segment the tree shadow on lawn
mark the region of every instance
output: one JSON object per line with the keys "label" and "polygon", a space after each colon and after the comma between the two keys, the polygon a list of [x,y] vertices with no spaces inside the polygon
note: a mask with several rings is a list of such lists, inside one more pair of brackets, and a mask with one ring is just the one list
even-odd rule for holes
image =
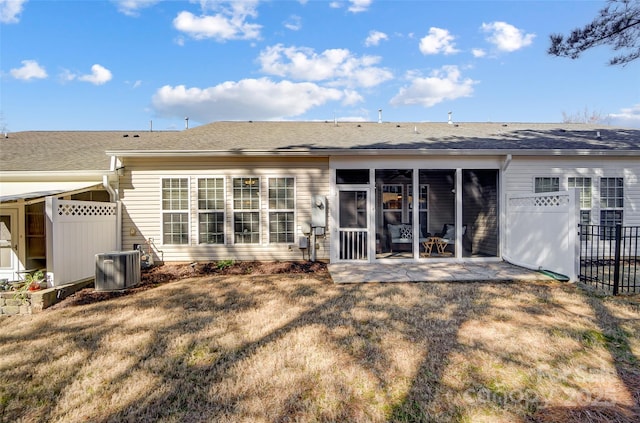
{"label": "tree shadow on lawn", "polygon": [[[7,377],[24,381],[38,378],[38,366],[55,367],[58,378],[47,385],[47,392],[37,391],[26,395],[19,391],[26,385],[7,384],[3,389],[10,399],[5,415],[6,419],[65,420],[119,421],[162,420],[198,421],[207,420],[227,421],[250,420],[286,421],[290,419],[346,421],[383,421],[390,412],[390,405],[399,400],[414,377],[415,368],[404,363],[417,362],[440,344],[455,342],[457,319],[463,313],[457,304],[461,296],[473,293],[461,285],[334,285],[327,279],[314,279],[308,276],[293,282],[281,276],[243,276],[243,285],[217,277],[162,286],[138,296],[56,311],[30,328],[26,325],[18,337],[2,336],[8,342],[31,339],[37,347],[15,360]],[[444,361],[432,361],[434,375],[444,366]],[[18,350],[1,347],[0,353],[19,354]],[[57,348],[46,348],[50,339],[56,339]],[[427,305],[429,301],[443,307],[431,309]],[[102,374],[101,367],[116,369]],[[128,389],[141,392],[127,396]],[[27,412],[19,404],[34,408]]]}
{"label": "tree shadow on lawn", "polygon": [[[307,420],[332,421],[381,421],[394,412],[394,398],[404,395],[406,384],[394,385],[395,381],[389,377],[389,370],[402,365],[388,348],[393,346],[383,340],[393,331],[393,340],[418,346],[410,349],[417,357],[403,357],[408,360],[424,360],[422,368],[415,374],[413,369],[400,375],[408,384],[421,385],[420,396],[411,400],[426,405],[435,394],[440,374],[446,365],[448,352],[455,347],[457,329],[466,319],[476,290],[471,286],[440,284],[412,284],[410,298],[403,289],[389,285],[320,286],[326,290],[321,296],[309,297],[309,288],[295,287],[291,293],[298,299],[301,294],[311,301],[292,319],[257,338],[244,343],[239,347],[217,355],[214,362],[200,366],[197,371],[202,377],[196,382],[164,371],[160,385],[169,388],[148,403],[130,403],[125,412],[113,414],[104,421],[174,418],[189,422],[214,418],[218,421],[251,419],[273,421]],[[288,394],[281,398],[255,398],[266,394],[255,387],[238,388],[236,394],[222,393],[211,387],[223,380],[238,378],[236,368],[252,360],[274,362],[267,352],[272,349],[275,354],[287,354],[277,346],[284,345],[296,349],[285,338],[300,338],[296,333],[310,328],[327,342],[323,350],[336,355],[331,368],[334,373],[328,381],[316,373],[322,368],[307,369],[293,377],[294,386],[287,387]],[[265,383],[264,379],[241,374],[242,383]],[[431,309],[424,304],[429,301],[440,304],[444,309]],[[263,407],[247,405],[253,402],[262,403]],[[296,366],[285,359],[281,365]],[[271,389],[272,385],[266,383],[265,390]],[[332,367],[344,365],[342,370]],[[371,404],[383,403],[377,408]],[[406,300],[406,307],[399,301]]]}
{"label": "tree shadow on lawn", "polygon": [[[638,398],[640,394],[640,381],[637,363],[619,320],[610,315],[602,301],[567,285],[533,283],[529,284],[511,284],[505,294],[511,294],[512,298],[500,300],[499,296],[486,294],[486,290],[479,288],[472,297],[473,306],[458,309],[458,324],[451,327],[450,336],[439,340],[442,356],[427,354],[404,400],[396,405],[388,421],[394,422],[479,421],[548,422],[614,422],[627,423],[639,421]],[[584,361],[596,355],[597,344],[592,346],[584,334],[594,332],[589,307],[594,309],[597,323],[603,329],[606,346],[613,359],[610,366],[618,371],[618,378],[609,377],[599,386],[592,386],[584,380],[594,375],[590,370],[599,363]],[[618,388],[635,395],[635,406],[625,402],[627,392],[599,392],[602,386]],[[572,320],[579,320],[578,328],[590,323],[589,328],[576,331],[568,324]],[[596,369],[595,376],[606,373],[608,369]],[[578,315],[573,301],[580,304]],[[504,307],[505,300],[513,303]],[[491,290],[491,283],[483,286]],[[587,374],[576,375],[573,371]]]}
{"label": "tree shadow on lawn", "polygon": [[[9,360],[1,369],[0,395],[5,399],[5,420],[126,421],[309,421],[454,421],[464,419],[467,412],[457,400],[472,388],[492,386],[485,374],[467,374],[459,387],[452,386],[447,367],[460,356],[482,348],[459,340],[485,314],[494,313],[500,319],[500,308],[496,301],[504,292],[529,293],[528,285],[510,285],[509,291],[486,284],[392,284],[334,285],[328,277],[261,275],[235,279],[221,276],[189,279],[157,287],[139,295],[34,316],[34,322],[11,322],[7,331],[0,333],[0,356]],[[553,301],[553,288],[539,287],[532,297],[550,306],[550,314],[560,309]],[[512,360],[517,367],[527,366],[524,358],[505,353],[501,359]],[[516,415],[524,418],[536,411],[517,404]],[[542,320],[545,313],[521,312]],[[496,355],[489,344],[483,353]],[[39,385],[40,377],[51,379]]]}

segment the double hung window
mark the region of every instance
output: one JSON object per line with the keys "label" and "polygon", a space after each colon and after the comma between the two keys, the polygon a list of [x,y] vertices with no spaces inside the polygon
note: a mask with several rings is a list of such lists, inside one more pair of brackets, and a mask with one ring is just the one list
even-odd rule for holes
{"label": "double hung window", "polygon": [[256,244],[260,243],[260,179],[255,177],[241,177],[232,179],[233,195],[233,201],[234,241],[237,244]]}
{"label": "double hung window", "polygon": [[198,223],[199,243],[204,244],[225,244],[224,232],[225,224],[225,199],[224,178],[220,177],[218,178],[203,178],[198,180]]}
{"label": "double hung window", "polygon": [[163,244],[189,244],[189,178],[164,178],[161,183],[162,199],[162,230]]}
{"label": "double hung window", "polygon": [[293,243],[295,234],[295,216],[294,212],[295,206],[294,178],[269,178],[268,183],[269,230],[269,243]]}
{"label": "double hung window", "polygon": [[589,225],[591,221],[592,195],[592,181],[590,177],[568,177],[568,188],[578,188],[579,192],[580,216],[580,224],[585,225]]}
{"label": "double hung window", "polygon": [[534,192],[537,193],[555,192],[559,191],[559,177],[536,177],[534,180]]}
{"label": "double hung window", "polygon": [[605,226],[604,231],[604,235],[605,239],[609,239],[615,236],[615,225],[623,223],[624,191],[624,182],[623,178],[617,177],[611,178],[600,178],[600,225]]}

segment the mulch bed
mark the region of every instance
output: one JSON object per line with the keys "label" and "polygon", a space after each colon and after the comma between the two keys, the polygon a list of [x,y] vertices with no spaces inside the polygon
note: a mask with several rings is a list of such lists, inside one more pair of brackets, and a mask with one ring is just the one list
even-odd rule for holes
{"label": "mulch bed", "polygon": [[260,275],[314,273],[327,274],[327,264],[320,262],[262,262],[251,261],[247,262],[217,262],[182,264],[166,264],[142,270],[140,285],[121,291],[97,291],[93,288],[86,288],[77,292],[48,308],[49,310],[94,303],[133,294],[150,289],[160,284],[172,281],[194,277],[220,275]]}

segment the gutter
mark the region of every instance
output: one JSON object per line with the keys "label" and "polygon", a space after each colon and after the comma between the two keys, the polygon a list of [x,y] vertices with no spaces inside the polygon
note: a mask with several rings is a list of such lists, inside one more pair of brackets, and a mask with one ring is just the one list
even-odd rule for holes
{"label": "gutter", "polygon": [[556,149],[548,150],[540,149],[530,150],[526,149],[520,150],[488,149],[397,149],[393,148],[383,149],[365,149],[353,148],[335,149],[324,149],[284,150],[277,149],[269,150],[116,150],[106,151],[107,155],[114,157],[143,157],[147,158],[180,157],[264,157],[283,156],[302,157],[361,156],[488,156],[499,156],[510,155],[513,151],[522,156],[599,156],[640,157],[640,150],[570,150]]}
{"label": "gutter", "polygon": [[105,170],[85,171],[10,171],[4,170],[6,171],[0,171],[0,180],[4,182],[35,182],[55,180],[58,181],[66,181],[91,182],[95,180],[97,184],[101,180],[101,176],[105,174]]}

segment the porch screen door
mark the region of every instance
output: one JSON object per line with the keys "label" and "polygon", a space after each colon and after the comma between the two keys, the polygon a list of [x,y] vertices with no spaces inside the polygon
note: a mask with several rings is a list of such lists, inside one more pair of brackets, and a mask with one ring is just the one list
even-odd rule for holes
{"label": "porch screen door", "polygon": [[368,190],[345,189],[339,191],[339,206],[338,227],[339,247],[338,256],[339,260],[351,260],[368,261],[368,249]]}
{"label": "porch screen door", "polygon": [[17,211],[7,210],[3,210],[0,214],[0,279],[16,280],[16,273],[18,270],[18,260],[16,255],[17,241]]}

